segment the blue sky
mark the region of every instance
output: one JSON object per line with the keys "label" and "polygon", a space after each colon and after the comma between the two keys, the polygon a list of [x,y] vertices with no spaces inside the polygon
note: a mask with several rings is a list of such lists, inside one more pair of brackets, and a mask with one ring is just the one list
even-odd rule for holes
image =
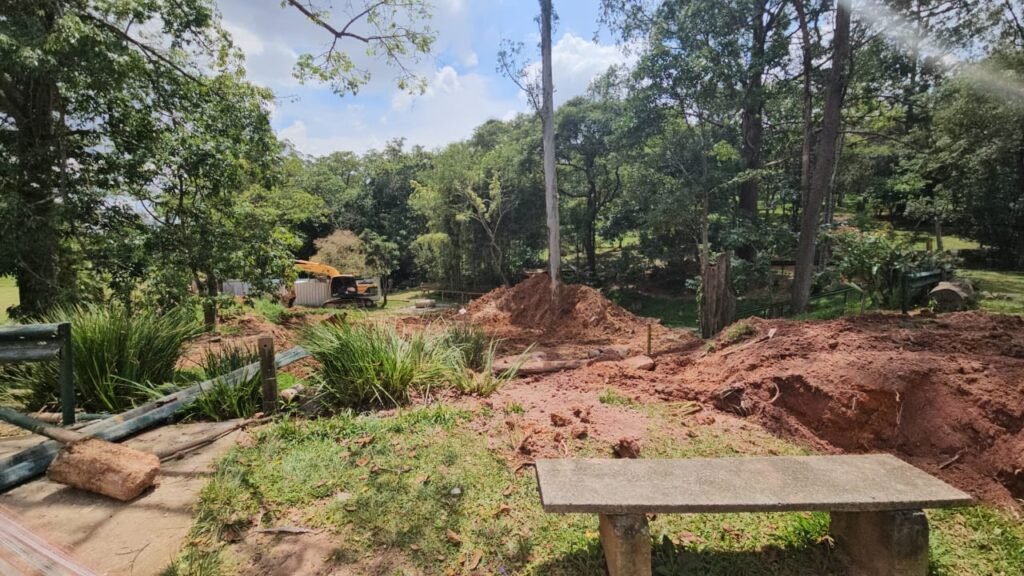
{"label": "blue sky", "polygon": [[[496,57],[502,38],[525,42],[528,56],[534,57],[538,33],[534,18],[539,8],[535,0],[434,0],[434,18],[430,25],[438,34],[434,52],[416,65],[417,72],[429,82],[423,95],[409,95],[395,88],[394,74],[380,62],[364,62],[375,78],[355,96],[339,97],[322,85],[301,85],[290,75],[298,53],[321,51],[330,38],[293,9],[282,8],[278,0],[218,0],[225,27],[246,55],[246,69],[251,81],[272,88],[277,96],[272,119],[275,130],[305,154],[320,155],[339,150],[363,151],[380,147],[391,138],[405,137],[408,143],[434,148],[469,136],[474,127],[491,118],[506,118],[528,109],[526,100],[513,83],[495,72]],[[595,41],[600,0],[554,0],[560,18],[555,33],[554,60],[556,103],[582,93],[591,80],[610,66],[628,59],[604,31]],[[351,0],[334,0],[340,23]],[[347,45],[349,54],[360,57],[365,47],[354,41]]]}

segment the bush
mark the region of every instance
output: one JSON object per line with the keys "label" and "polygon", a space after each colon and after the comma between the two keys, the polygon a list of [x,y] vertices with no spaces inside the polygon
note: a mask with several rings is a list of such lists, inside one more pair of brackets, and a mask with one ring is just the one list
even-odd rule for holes
{"label": "bush", "polygon": [[447,328],[442,338],[442,345],[458,349],[462,354],[465,367],[475,371],[481,371],[487,366],[489,358],[493,361],[494,344],[484,331],[478,327],[465,323],[457,323]]}
{"label": "bush", "polygon": [[322,366],[314,376],[314,382],[321,400],[328,408],[367,407],[390,407],[407,403],[411,391],[428,391],[432,388],[459,384],[467,378],[462,350],[449,344],[445,338],[430,338],[423,333],[402,337],[392,326],[383,324],[343,324],[338,325],[324,324],[307,329],[301,343]]}
{"label": "bush", "polygon": [[[158,393],[156,387],[173,381],[177,362],[187,341],[200,333],[201,327],[192,313],[181,310],[163,314],[144,309],[130,312],[119,305],[109,307],[89,306],[60,308],[43,318],[46,323],[71,322],[72,328],[74,377],[78,406],[87,411],[103,411],[120,412]],[[11,388],[24,390],[27,394],[26,407],[33,410],[56,405],[59,398],[59,370],[56,361],[12,366]]]}
{"label": "bush", "polygon": [[186,410],[186,418],[217,421],[250,417],[262,408],[262,391],[260,374],[256,372],[252,377],[231,385],[223,376],[259,360],[258,351],[252,346],[237,345],[225,347],[218,350],[208,350],[199,363],[207,379],[212,379],[211,383],[203,387],[202,392]]}

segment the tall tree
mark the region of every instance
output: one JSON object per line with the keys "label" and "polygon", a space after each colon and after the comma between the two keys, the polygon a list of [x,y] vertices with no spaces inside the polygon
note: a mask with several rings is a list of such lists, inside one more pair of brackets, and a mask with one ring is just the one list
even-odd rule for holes
{"label": "tall tree", "polygon": [[555,140],[552,58],[552,29],[553,9],[551,0],[540,0],[541,51],[542,55],[542,105],[541,114],[543,125],[543,159],[545,187],[545,203],[547,212],[549,272],[554,292],[561,278],[561,247]]}
{"label": "tall tree", "polygon": [[331,41],[321,54],[300,54],[295,66],[294,75],[301,81],[312,80],[327,83],[339,95],[356,92],[371,79],[365,64],[352,58],[338,42],[359,42],[365,46],[365,55],[370,58],[382,58],[397,74],[396,82],[400,89],[421,90],[425,88],[425,80],[417,75],[411,65],[430,52],[436,37],[435,32],[427,25],[431,17],[431,4],[425,0],[349,0],[338,15],[331,3],[323,4],[315,0],[284,0],[283,5],[287,5],[300,12],[311,22],[329,34]]}
{"label": "tall tree", "polygon": [[[197,68],[182,62],[183,49],[211,58],[227,53],[220,42],[213,3],[209,0],[127,0],[116,2],[93,0],[6,0],[0,4],[0,199],[3,253],[0,273],[15,275],[19,289],[20,315],[39,315],[63,299],[74,297],[78,268],[68,242],[76,237],[75,224],[109,206],[104,194],[131,179],[135,165],[134,151],[154,136],[146,123],[136,121],[138,106],[159,106],[157,88],[180,78],[196,79]],[[144,37],[139,30],[155,23],[157,32]]]}
{"label": "tall tree", "polygon": [[844,100],[849,79],[849,64],[851,52],[850,32],[851,22],[850,8],[846,1],[840,0],[836,2],[836,12],[832,43],[832,65],[824,94],[820,135],[818,140],[813,171],[810,180],[807,201],[801,220],[800,234],[797,248],[792,295],[792,309],[797,313],[805,311],[813,284],[814,262],[822,203],[830,186],[838,157],[837,152]]}

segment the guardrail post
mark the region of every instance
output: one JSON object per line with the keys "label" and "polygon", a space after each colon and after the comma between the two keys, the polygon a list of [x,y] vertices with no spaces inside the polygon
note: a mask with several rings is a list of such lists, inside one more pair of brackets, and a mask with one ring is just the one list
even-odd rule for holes
{"label": "guardrail post", "polygon": [[275,354],[273,337],[269,335],[263,335],[258,338],[258,350],[260,362],[260,370],[262,385],[262,406],[264,415],[271,415],[277,411],[278,403],[278,388],[276,376]]}
{"label": "guardrail post", "polygon": [[57,338],[60,343],[59,362],[61,396],[62,412],[62,420],[65,427],[75,424],[75,416],[76,402],[74,384],[71,324],[65,322],[57,325]]}

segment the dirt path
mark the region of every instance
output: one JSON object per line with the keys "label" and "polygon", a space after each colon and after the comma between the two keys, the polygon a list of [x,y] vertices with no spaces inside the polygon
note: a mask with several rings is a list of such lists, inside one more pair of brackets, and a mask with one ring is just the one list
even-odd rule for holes
{"label": "dirt path", "polygon": [[[100,574],[115,576],[142,576],[160,574],[177,555],[193,523],[192,508],[211,473],[213,462],[235,444],[238,431],[179,460],[164,462],[158,487],[130,503],[122,503],[100,496],[78,491],[41,478],[0,495],[0,505],[17,518],[24,527],[67,551],[76,560]],[[129,446],[144,450],[157,450],[180,444],[228,425],[202,423],[161,427],[126,442]]]}

